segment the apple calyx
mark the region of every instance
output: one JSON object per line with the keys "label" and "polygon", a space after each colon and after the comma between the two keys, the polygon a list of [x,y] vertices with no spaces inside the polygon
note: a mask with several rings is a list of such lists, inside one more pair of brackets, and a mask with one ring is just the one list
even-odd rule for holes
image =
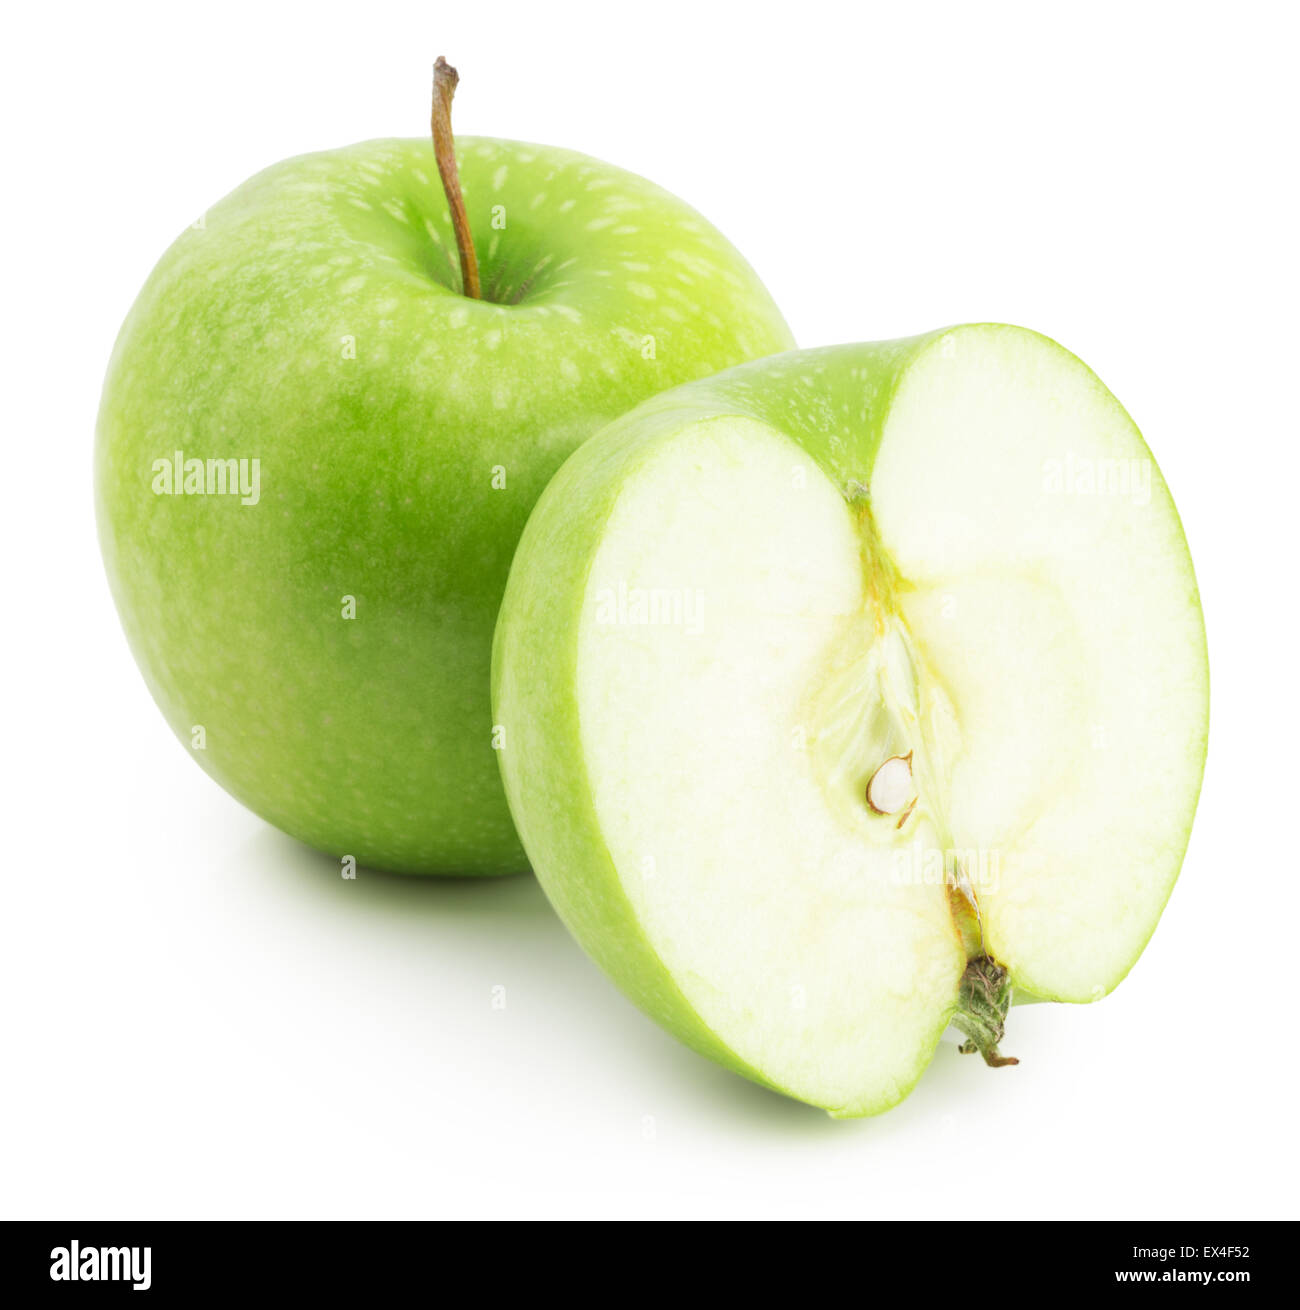
{"label": "apple calyx", "polygon": [[440,177],[447,198],[459,254],[463,294],[474,299],[482,299],[478,263],[460,183],[451,124],[451,105],[459,79],[457,70],[440,55],[435,62],[431,122],[434,152]]}
{"label": "apple calyx", "polygon": [[961,981],[957,1006],[950,1022],[969,1038],[959,1049],[962,1054],[980,1053],[988,1066],[996,1068],[1018,1064],[1018,1058],[1001,1056],[997,1048],[1004,1035],[1006,1017],[1011,1002],[1012,990],[1007,969],[986,954],[970,960]]}

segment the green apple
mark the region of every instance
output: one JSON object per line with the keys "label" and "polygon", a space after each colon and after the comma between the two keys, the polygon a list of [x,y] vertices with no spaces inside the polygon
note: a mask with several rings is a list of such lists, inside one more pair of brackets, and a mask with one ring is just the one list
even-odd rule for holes
{"label": "green apple", "polygon": [[481,271],[481,299],[462,295],[461,252],[429,140],[380,140],[289,160],[253,177],[183,234],[158,263],[124,324],[110,363],[97,429],[97,504],[106,569],[132,649],[168,722],[214,779],[272,824],[314,846],[382,869],[455,874],[499,874],[526,868],[501,786],[488,687],[492,630],[514,548],[533,503],[566,456],[600,427],[655,392],[791,346],[787,325],[742,256],[695,211],[647,181],[576,152],[501,140],[466,138],[458,143],[460,177]]}
{"label": "green apple", "polygon": [[509,744],[500,757],[513,814],[538,877],[574,935],[639,1006],[697,1050],[756,1080],[844,1117],[880,1112],[907,1095],[951,1023],[994,1065],[1012,992],[1078,1003],[1104,996],[1127,974],[1154,929],[1178,873],[1196,805],[1207,733],[1207,655],[1196,581],[1174,505],[1135,424],[1093,373],[1059,345],[1021,328],[976,324],[903,341],[797,352],[735,368],[645,402],[572,455],[540,500],[522,537],[499,618],[494,651],[494,707]]}

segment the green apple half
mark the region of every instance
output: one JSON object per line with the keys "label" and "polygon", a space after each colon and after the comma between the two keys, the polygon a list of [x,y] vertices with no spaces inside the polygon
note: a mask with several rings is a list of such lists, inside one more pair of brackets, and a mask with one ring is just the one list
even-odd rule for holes
{"label": "green apple half", "polygon": [[1119,984],[1149,939],[1179,871],[1196,803],[1207,735],[1207,653],[1194,573],[1173,502],[1133,421],[1091,371],[1057,344],[1021,328],[976,324],[909,340],[787,353],[654,398],[615,423],[567,461],[532,513],[513,566],[494,642],[494,708],[509,737],[501,761],[513,815],[541,883],[576,937],[640,1007],[696,1049],[762,1083],[846,1117],[895,1105],[917,1080],[950,1022],[994,1065],[1012,990],[1060,1001],[1090,1002]]}
{"label": "green apple half", "polygon": [[462,138],[457,151],[485,298],[462,296],[457,242],[429,140],[381,140],[289,160],[258,174],[215,207],[165,253],[130,312],[112,355],[99,416],[96,481],[101,542],[110,581],[132,649],[169,723],[211,775],[258,814],[311,845],[392,871],[499,874],[527,867],[502,792],[489,705],[491,635],[514,547],[535,500],[566,456],[591,434],[650,394],[793,344],[782,318],[751,268],[720,234],[685,204],[643,179],[574,152],[500,140]]}

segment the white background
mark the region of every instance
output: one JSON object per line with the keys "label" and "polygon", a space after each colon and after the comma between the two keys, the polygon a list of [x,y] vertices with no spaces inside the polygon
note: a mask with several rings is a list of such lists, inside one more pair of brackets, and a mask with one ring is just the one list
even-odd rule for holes
{"label": "white background", "polygon": [[[800,4],[314,3],[29,6],[9,17],[4,60],[4,616],[4,879],[0,913],[0,1214],[7,1216],[961,1216],[979,1209],[1013,1216],[1294,1217],[1297,1156],[1296,746],[1297,222],[1293,11],[1280,4]],[[1213,719],[1206,785],[1182,878],[1152,944],[1121,990],[1096,1007],[1035,1007],[1013,1014],[1015,1070],[990,1071],[945,1045],[910,1100],[880,1119],[841,1123],[743,1082],[686,1051],[630,1007],[569,939],[530,878],[481,883],[338,877],[336,865],[268,829],[194,768],[152,704],[121,637],[97,555],[89,474],[98,391],[114,334],[151,265],[176,234],[242,178],[283,156],[427,127],[430,60],[443,52],[461,69],[457,128],[571,146],[648,175],[700,208],[746,253],[784,309],[801,345],[890,337],[973,318],[1037,326],[1086,358],[1141,425],[1177,498],[1198,569],[1211,644]]]}

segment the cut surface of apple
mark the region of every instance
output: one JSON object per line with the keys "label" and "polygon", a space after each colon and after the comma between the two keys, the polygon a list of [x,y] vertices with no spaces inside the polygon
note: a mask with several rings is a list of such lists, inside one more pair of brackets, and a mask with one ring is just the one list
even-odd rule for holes
{"label": "cut surface of apple", "polygon": [[1171,499],[1132,420],[1089,370],[1060,346],[1022,329],[980,324],[901,342],[792,353],[666,393],[619,420],[569,460],[532,515],[512,571],[495,641],[496,717],[509,735],[501,760],[513,814],[540,880],[579,940],[643,1008],[699,1050],[766,1084],[841,1115],[871,1114],[898,1102],[918,1078],[951,1022],[994,1064],[1012,988],[1063,1001],[1092,1001],[1121,981],[1153,930],[1181,865],[1198,791],[1205,743],[1207,682],[1203,627],[1191,564]]}

